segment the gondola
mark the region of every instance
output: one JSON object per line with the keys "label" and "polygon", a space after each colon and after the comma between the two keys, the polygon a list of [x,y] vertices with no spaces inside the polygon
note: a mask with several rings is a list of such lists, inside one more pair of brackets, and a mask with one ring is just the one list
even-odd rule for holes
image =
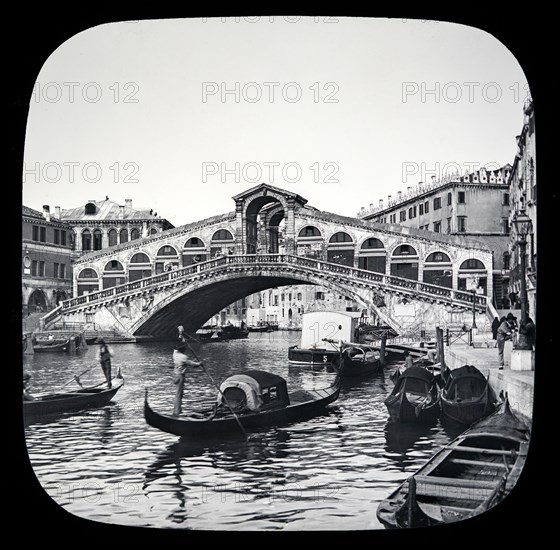
{"label": "gondola", "polygon": [[388,529],[428,526],[459,521],[481,514],[504,499],[516,483],[524,466],[530,439],[530,428],[513,413],[506,399],[495,413],[480,421],[440,450],[421,468],[394,491],[377,507],[377,518]]}
{"label": "gondola", "polygon": [[[435,363],[426,357],[414,359],[411,366],[416,366],[424,368],[433,374],[437,385],[441,387],[443,386],[442,376],[442,372],[441,363]],[[400,365],[390,376],[390,380],[395,384],[400,376],[407,368],[405,365]]]}
{"label": "gondola", "polygon": [[328,349],[319,347],[303,348],[295,345],[288,348],[288,361],[293,364],[312,366],[324,365],[328,364],[330,365],[337,364],[340,359],[340,352],[338,348],[334,349]]}
{"label": "gondola", "polygon": [[36,343],[33,344],[34,351],[39,353],[44,352],[67,351],[68,347],[70,343],[70,338],[60,341],[62,340],[54,340],[50,341],[46,340],[36,340]]}
{"label": "gondola", "polygon": [[433,422],[439,417],[439,391],[434,375],[424,368],[417,366],[410,366],[399,376],[391,393],[384,401],[393,422]]}
{"label": "gondola", "polygon": [[378,373],[382,367],[381,366],[380,353],[368,346],[347,344],[342,351],[342,373],[344,377],[356,377],[370,375]]}
{"label": "gondola", "polygon": [[452,370],[446,370],[445,377],[445,384],[441,393],[441,405],[443,417],[464,424],[469,425],[478,420],[485,417],[494,412],[497,399],[495,394],[489,384],[489,380],[475,367],[471,365],[465,365]]}
{"label": "gondola", "polygon": [[80,410],[88,408],[104,406],[111,400],[124,383],[124,378],[115,378],[111,389],[107,388],[103,382],[103,386],[96,386],[81,388],[77,390],[34,396],[34,400],[24,400],[23,403],[24,418],[33,418],[40,417],[56,413],[61,413]]}
{"label": "gondola", "polygon": [[[148,401],[148,390],[146,389],[144,408],[145,421],[151,426],[165,432],[183,437],[192,437],[213,436],[217,434],[241,434],[241,427],[245,430],[283,424],[308,418],[322,412],[326,406],[338,398],[341,387],[341,378],[337,375],[334,383],[330,387],[316,390],[300,390],[288,392],[286,382],[282,377],[261,370],[249,370],[228,378],[221,384],[215,405],[202,411],[195,411],[185,416],[179,417],[158,413],[151,408]],[[232,414],[231,409],[236,412],[236,417]]]}
{"label": "gondola", "polygon": [[86,336],[85,341],[87,345],[91,345],[95,343],[96,342],[98,338],[97,336],[92,336],[94,337],[87,337]]}

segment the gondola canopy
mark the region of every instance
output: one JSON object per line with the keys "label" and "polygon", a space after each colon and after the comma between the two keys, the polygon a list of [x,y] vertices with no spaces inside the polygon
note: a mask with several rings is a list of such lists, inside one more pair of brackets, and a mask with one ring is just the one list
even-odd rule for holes
{"label": "gondola canopy", "polygon": [[226,399],[228,405],[234,408],[245,408],[251,411],[256,411],[279,407],[284,407],[289,405],[289,399],[286,382],[282,377],[268,372],[256,370],[250,370],[228,377],[221,385],[217,400],[219,404],[225,404]]}

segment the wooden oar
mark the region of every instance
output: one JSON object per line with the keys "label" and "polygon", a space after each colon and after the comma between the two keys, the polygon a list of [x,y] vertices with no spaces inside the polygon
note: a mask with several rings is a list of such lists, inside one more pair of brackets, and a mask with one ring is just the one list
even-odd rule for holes
{"label": "wooden oar", "polygon": [[95,367],[91,367],[89,368],[77,375],[74,375],[74,377],[63,385],[63,386],[60,387],[63,388],[65,387],[72,382],[75,381],[79,380],[80,377],[94,368]]}
{"label": "wooden oar", "polygon": [[199,363],[202,368],[218,391],[221,395],[224,401],[232,413],[238,425],[246,439],[248,438],[247,434],[239,418],[235,412],[225,396],[213,378],[210,374],[205,368],[202,362],[189,344],[185,340],[184,342]]}

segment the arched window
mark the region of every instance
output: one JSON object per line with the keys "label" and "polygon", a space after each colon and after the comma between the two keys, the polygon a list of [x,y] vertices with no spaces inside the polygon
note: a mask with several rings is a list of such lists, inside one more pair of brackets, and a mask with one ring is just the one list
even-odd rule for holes
{"label": "arched window", "polygon": [[85,229],[82,233],[82,250],[85,251],[90,251],[92,248],[92,243],[91,232],[87,229]]}
{"label": "arched window", "polygon": [[425,283],[441,286],[448,288],[452,288],[452,283],[453,279],[452,274],[452,264],[448,255],[442,252],[437,251],[429,254],[426,258],[423,271],[423,279]]}
{"label": "arched window", "polygon": [[353,239],[347,233],[343,232],[337,232],[329,239],[329,243],[348,243],[348,242],[352,243]]}
{"label": "arched window", "polygon": [[177,250],[172,246],[168,245],[164,245],[158,250],[156,259],[155,266],[156,275],[162,273],[166,271],[170,271],[179,267],[179,258]]}
{"label": "arched window", "polygon": [[234,238],[230,231],[223,229],[219,229],[221,230],[216,231],[212,237],[212,241],[229,241],[234,240]]}
{"label": "arched window", "polygon": [[321,233],[318,228],[317,228],[313,226],[306,226],[300,230],[298,237],[304,237],[302,238],[309,237],[321,237]]}
{"label": "arched window", "polygon": [[109,246],[114,246],[118,244],[118,240],[117,231],[114,229],[110,229],[108,233],[108,240]]}
{"label": "arched window", "polygon": [[92,202],[90,202],[85,205],[85,213],[86,215],[90,215],[95,214],[97,209],[95,204]]}
{"label": "arched window", "polygon": [[458,290],[471,291],[481,288],[485,295],[487,292],[487,286],[488,274],[483,262],[475,258],[469,258],[461,263],[458,274]]}
{"label": "arched window", "polygon": [[483,263],[479,260],[474,258],[469,258],[471,259],[466,260],[461,264],[460,269],[461,270],[485,270],[485,267]]}
{"label": "arched window", "polygon": [[157,257],[168,256],[172,256],[177,257],[178,255],[177,251],[174,247],[169,245],[165,245],[159,249],[157,253]]}
{"label": "arched window", "polygon": [[77,279],[77,295],[79,296],[93,292],[99,291],[99,282],[98,275],[94,269],[88,268],[84,268],[79,272]]}
{"label": "arched window", "polygon": [[128,230],[126,229],[122,229],[120,232],[120,244],[128,242]]}
{"label": "arched window", "polygon": [[451,263],[451,261],[448,255],[442,252],[434,252],[430,254],[429,254],[426,259],[426,263],[438,262],[438,263],[442,262],[443,263]]}
{"label": "arched window", "polygon": [[184,247],[185,248],[194,248],[203,247],[205,246],[203,242],[200,238],[196,237],[192,237],[185,242]]}
{"label": "arched window", "polygon": [[211,241],[211,245],[210,254],[212,258],[220,256],[223,256],[234,253],[234,249],[233,244],[234,238],[230,231],[224,229],[220,229],[213,234]]}
{"label": "arched window", "polygon": [[358,262],[358,268],[379,273],[386,273],[386,252],[382,241],[374,237],[370,237],[363,242],[360,248]]}
{"label": "arched window", "polygon": [[509,253],[508,252],[504,252],[503,257],[503,269],[505,270],[509,270],[510,268],[510,261],[511,257]]}
{"label": "arched window", "polygon": [[124,267],[118,260],[111,260],[104,266],[103,277],[103,289],[105,289],[120,285],[126,283]]}
{"label": "arched window", "polygon": [[93,233],[93,250],[101,250],[102,248],[102,234],[100,229],[95,229]]}
{"label": "arched window", "polygon": [[144,253],[140,252],[133,255],[130,261],[128,276],[129,274],[129,282],[131,282],[142,279],[147,278],[152,276],[152,268],[150,258]]}
{"label": "arched window", "polygon": [[133,228],[131,231],[130,241],[135,240],[140,238],[140,233],[138,229],[137,228]]}
{"label": "arched window", "polygon": [[202,262],[208,260],[204,242],[200,238],[196,237],[191,237],[186,241],[184,245],[182,258],[183,266],[188,266],[197,263]]}
{"label": "arched window", "polygon": [[418,281],[418,276],[419,260],[417,252],[415,248],[407,244],[397,246],[392,255],[390,269],[391,275]]}
{"label": "arched window", "polygon": [[157,229],[152,227],[150,230],[150,234],[152,235],[157,233],[158,232]]}

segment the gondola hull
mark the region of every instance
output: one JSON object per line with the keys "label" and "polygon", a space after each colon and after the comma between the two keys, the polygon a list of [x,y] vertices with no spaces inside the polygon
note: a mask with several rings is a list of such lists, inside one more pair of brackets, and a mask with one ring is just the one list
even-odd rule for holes
{"label": "gondola hull", "polygon": [[529,444],[530,428],[512,414],[507,400],[498,411],[479,422],[436,453],[426,464],[381,502],[377,510],[377,518],[388,529],[428,526],[455,522],[481,514],[503,500],[517,481],[524,465]]}
{"label": "gondola hull", "polygon": [[[407,392],[403,391],[395,395],[390,395],[385,401],[390,417],[393,422],[410,423],[410,422],[421,423],[433,423],[439,418],[440,410],[439,399],[434,396],[431,401],[425,403],[418,407],[408,399]],[[423,399],[426,396],[419,396],[419,399]]]}
{"label": "gondola hull", "polygon": [[[285,407],[246,414],[239,414],[238,418],[244,430],[251,430],[271,426],[281,425],[310,418],[324,411],[325,407],[336,400],[339,395],[341,385],[338,381],[335,385],[325,389],[306,392],[295,392],[290,394],[291,404]],[[144,410],[145,421],[151,426],[167,433],[182,437],[199,437],[226,434],[243,433],[238,423],[234,416],[207,420],[202,420],[190,418],[180,418],[155,412],[149,405],[146,391]],[[300,402],[293,402],[297,399],[306,399]]]}
{"label": "gondola hull", "polygon": [[54,414],[81,410],[88,408],[104,406],[112,399],[124,383],[124,380],[118,380],[116,378],[112,388],[100,387],[85,388],[75,391],[54,394],[38,397],[34,400],[30,401],[23,401],[23,410],[25,419],[36,418]]}
{"label": "gondola hull", "polygon": [[377,374],[381,369],[381,363],[379,359],[367,361],[352,359],[346,355],[343,357],[342,370],[343,377],[359,377]]}
{"label": "gondola hull", "polygon": [[62,342],[47,343],[43,344],[38,342],[39,343],[34,344],[33,348],[35,352],[39,353],[46,352],[54,352],[67,351],[70,341],[66,340]]}
{"label": "gondola hull", "polygon": [[489,391],[486,391],[483,396],[475,400],[464,401],[460,402],[446,398],[443,394],[441,397],[441,402],[442,416],[446,419],[466,425],[470,425],[494,412],[495,408],[488,395]]}

